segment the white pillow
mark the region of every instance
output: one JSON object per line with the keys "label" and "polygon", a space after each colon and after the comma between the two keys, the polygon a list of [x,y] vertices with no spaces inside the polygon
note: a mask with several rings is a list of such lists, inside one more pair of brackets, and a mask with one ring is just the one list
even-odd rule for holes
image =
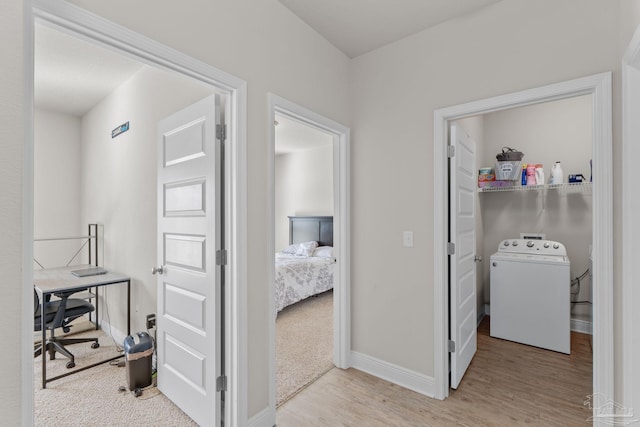
{"label": "white pillow", "polygon": [[293,244],[282,250],[282,253],[287,254],[309,257],[313,255],[315,249],[319,244],[315,241],[307,241],[309,242],[304,242],[296,244]]}
{"label": "white pillow", "polygon": [[333,258],[333,247],[329,246],[318,246],[314,251],[313,256],[316,257],[320,257]]}

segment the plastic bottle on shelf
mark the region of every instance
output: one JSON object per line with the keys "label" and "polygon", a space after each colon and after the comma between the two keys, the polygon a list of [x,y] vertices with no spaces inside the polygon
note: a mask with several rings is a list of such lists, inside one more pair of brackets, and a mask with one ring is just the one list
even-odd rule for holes
{"label": "plastic bottle on shelf", "polygon": [[536,182],[539,185],[543,185],[545,182],[544,172],[543,165],[541,164],[536,164],[535,168]]}
{"label": "plastic bottle on shelf", "polygon": [[536,185],[536,176],[535,169],[536,165],[534,164],[529,164],[527,165],[526,174],[526,184],[527,186]]}
{"label": "plastic bottle on shelf", "polygon": [[522,166],[521,181],[521,185],[527,185],[527,164],[525,163],[524,162]]}
{"label": "plastic bottle on shelf", "polygon": [[554,185],[557,184],[562,184],[564,179],[560,161],[557,161],[552,168],[551,173],[550,184]]}

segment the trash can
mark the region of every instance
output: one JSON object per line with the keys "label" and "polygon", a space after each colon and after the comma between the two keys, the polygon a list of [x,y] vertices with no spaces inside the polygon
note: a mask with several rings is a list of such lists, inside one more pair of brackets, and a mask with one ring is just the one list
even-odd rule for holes
{"label": "trash can", "polygon": [[144,332],[138,332],[133,336],[129,335],[124,340],[125,366],[127,374],[126,373],[129,390],[146,387],[152,384],[152,358],[154,349],[153,342],[148,333]]}

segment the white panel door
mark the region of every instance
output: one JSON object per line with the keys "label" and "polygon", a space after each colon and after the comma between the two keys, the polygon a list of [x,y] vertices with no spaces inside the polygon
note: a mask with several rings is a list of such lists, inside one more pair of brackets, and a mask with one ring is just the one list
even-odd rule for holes
{"label": "white panel door", "polygon": [[477,184],[475,152],[475,144],[460,126],[453,124],[450,130],[450,143],[454,148],[454,155],[450,161],[450,239],[455,245],[455,253],[450,256],[450,338],[455,344],[455,349],[451,354],[451,375],[450,384],[452,388],[457,388],[477,349],[476,268],[475,264],[476,246],[476,206]]}
{"label": "white panel door", "polygon": [[216,391],[217,379],[221,374],[220,320],[221,270],[216,264],[216,251],[220,249],[221,224],[220,211],[220,142],[216,140],[216,126],[220,124],[220,96],[212,95],[158,122],[158,247],[157,310],[158,388],[197,423],[204,426],[220,425],[221,407],[220,393]]}

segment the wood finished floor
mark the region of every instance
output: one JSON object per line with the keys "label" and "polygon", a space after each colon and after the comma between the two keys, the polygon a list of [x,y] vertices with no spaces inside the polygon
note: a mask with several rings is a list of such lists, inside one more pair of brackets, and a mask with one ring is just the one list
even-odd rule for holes
{"label": "wood finished floor", "polygon": [[591,393],[592,381],[592,358],[591,335],[571,333],[571,356],[494,338],[489,336],[489,318],[485,317],[478,330],[478,350],[458,390],[452,390],[449,398],[441,401],[429,398],[354,369],[342,370],[335,368],[279,408],[277,414],[277,427],[338,426],[421,426],[588,426],[591,412],[583,403]]}

